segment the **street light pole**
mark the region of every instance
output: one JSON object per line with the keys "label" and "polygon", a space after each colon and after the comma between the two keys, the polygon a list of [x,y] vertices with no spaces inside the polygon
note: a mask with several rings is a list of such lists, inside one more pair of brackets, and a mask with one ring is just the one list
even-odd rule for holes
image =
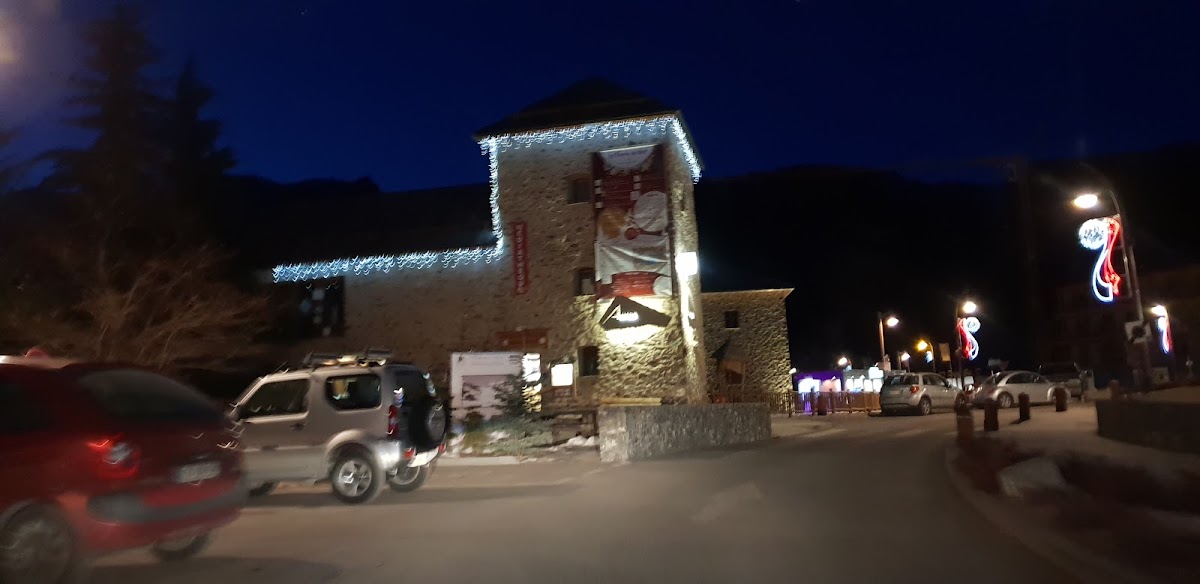
{"label": "street light pole", "polygon": [[1099,178],[1104,184],[1103,193],[1107,196],[1120,223],[1118,238],[1123,250],[1123,256],[1126,273],[1130,279],[1130,286],[1137,312],[1137,321],[1140,323],[1145,321],[1145,308],[1143,302],[1136,259],[1132,239],[1127,234],[1129,223],[1128,217],[1114,186],[1106,176],[1090,164],[1082,163],[1082,166]]}
{"label": "street light pole", "polygon": [[887,355],[885,347],[884,328],[884,324],[882,312],[877,312],[878,322],[878,333],[881,357],[880,365],[882,368],[887,359]]}
{"label": "street light pole", "polygon": [[[880,363],[881,367],[890,360],[885,347],[885,337],[884,333],[885,323],[885,319],[882,312],[877,312],[878,326],[878,332],[881,358]],[[898,325],[900,321],[896,316],[892,315],[886,318],[886,327],[892,328]]]}

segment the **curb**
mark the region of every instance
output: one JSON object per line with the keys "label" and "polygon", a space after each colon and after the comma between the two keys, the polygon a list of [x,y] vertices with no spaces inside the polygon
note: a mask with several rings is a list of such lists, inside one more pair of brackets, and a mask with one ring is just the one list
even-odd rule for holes
{"label": "curb", "polygon": [[1012,513],[1012,507],[983,492],[978,491],[955,469],[953,464],[958,448],[951,445],[944,450],[944,465],[948,479],[960,496],[999,531],[1017,540],[1030,551],[1084,583],[1098,582],[1136,584],[1150,584],[1159,581],[1098,554],[1057,533],[1022,522],[1019,515]]}
{"label": "curb", "polygon": [[516,465],[520,464],[520,460],[514,456],[494,456],[490,457],[486,456],[474,457],[448,457],[442,456],[437,459],[437,465],[445,467],[474,467],[505,466]]}

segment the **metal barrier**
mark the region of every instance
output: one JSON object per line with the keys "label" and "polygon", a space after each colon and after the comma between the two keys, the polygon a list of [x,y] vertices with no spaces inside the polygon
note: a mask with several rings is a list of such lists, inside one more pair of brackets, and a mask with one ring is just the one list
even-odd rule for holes
{"label": "metal barrier", "polygon": [[828,413],[845,412],[871,412],[880,410],[879,394],[874,392],[809,392],[807,393],[793,393],[794,410],[797,415],[824,415]]}

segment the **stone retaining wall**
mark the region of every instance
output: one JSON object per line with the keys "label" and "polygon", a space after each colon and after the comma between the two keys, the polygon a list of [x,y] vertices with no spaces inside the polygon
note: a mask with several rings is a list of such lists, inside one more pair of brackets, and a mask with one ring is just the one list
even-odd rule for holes
{"label": "stone retaining wall", "polygon": [[1098,434],[1106,438],[1164,450],[1200,454],[1200,408],[1200,404],[1133,401],[1098,400],[1096,406]]}
{"label": "stone retaining wall", "polygon": [[601,459],[606,462],[622,462],[656,457],[668,454],[703,448],[750,443],[768,440],[771,436],[771,420],[768,405],[763,403],[736,404],[675,405],[663,406],[606,406],[600,408],[598,418]]}

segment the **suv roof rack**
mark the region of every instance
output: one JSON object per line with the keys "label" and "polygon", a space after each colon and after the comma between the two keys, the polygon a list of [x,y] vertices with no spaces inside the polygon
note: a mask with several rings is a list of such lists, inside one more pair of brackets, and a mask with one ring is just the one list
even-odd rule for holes
{"label": "suv roof rack", "polygon": [[358,353],[347,353],[343,354],[323,352],[310,352],[301,363],[301,367],[314,369],[333,366],[379,366],[387,364],[395,364],[408,363],[393,360],[393,354],[388,350],[369,347]]}

